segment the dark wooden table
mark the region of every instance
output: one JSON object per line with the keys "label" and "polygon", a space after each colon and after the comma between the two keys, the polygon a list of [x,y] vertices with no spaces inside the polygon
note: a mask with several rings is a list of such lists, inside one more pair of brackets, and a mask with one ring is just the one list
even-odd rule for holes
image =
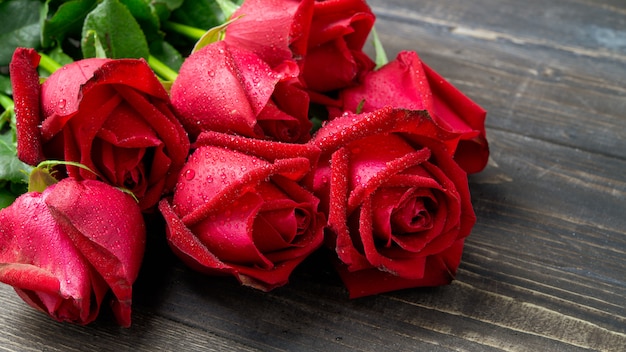
{"label": "dark wooden table", "polygon": [[0,351],[208,351],[212,350],[423,351],[626,351],[626,3],[622,0],[472,0],[369,0],[378,17],[377,28],[391,59],[399,50],[410,49],[488,110],[488,132],[493,154],[487,169],[469,180],[478,221],[468,241],[457,280],[449,286],[431,289],[412,289],[350,301],[340,281],[323,258],[313,257],[297,270],[288,286],[266,294],[239,286],[232,278],[206,278],[183,267],[161,242],[152,240],[145,268],[135,288],[133,324],[129,329],[118,328],[106,313],[87,328],[57,323],[23,303],[8,285],[0,285]]}

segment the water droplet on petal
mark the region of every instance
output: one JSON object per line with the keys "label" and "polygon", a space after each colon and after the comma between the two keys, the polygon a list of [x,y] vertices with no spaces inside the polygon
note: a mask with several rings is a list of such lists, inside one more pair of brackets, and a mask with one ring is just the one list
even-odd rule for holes
{"label": "water droplet on petal", "polygon": [[195,176],[195,171],[191,169],[189,169],[185,171],[184,176],[186,180],[191,181]]}
{"label": "water droplet on petal", "polygon": [[67,102],[66,99],[61,99],[59,100],[57,105],[59,109],[64,109],[66,105]]}

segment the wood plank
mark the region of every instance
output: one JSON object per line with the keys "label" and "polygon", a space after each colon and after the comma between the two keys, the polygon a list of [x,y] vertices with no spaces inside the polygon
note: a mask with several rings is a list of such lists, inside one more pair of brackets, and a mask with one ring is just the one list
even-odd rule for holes
{"label": "wood plank", "polygon": [[0,285],[0,305],[1,309],[0,322],[2,329],[0,336],[0,351],[13,351],[17,352],[40,351],[76,352],[93,351],[105,352],[110,351],[171,351],[175,350],[186,351],[257,351],[236,341],[220,338],[203,329],[188,329],[178,322],[154,315],[153,311],[134,309],[133,316],[133,327],[126,329],[116,326],[111,317],[104,312],[93,324],[85,327],[55,322],[43,314],[31,308],[21,301],[8,285]]}
{"label": "wood plank", "polygon": [[546,3],[540,0],[529,0],[523,4],[510,0],[498,1],[497,5],[488,0],[479,0],[470,2],[459,0],[448,0],[433,2],[418,0],[409,2],[402,0],[370,0],[370,4],[379,17],[392,17],[412,22],[420,22],[437,27],[445,27],[453,34],[471,36],[490,41],[499,39],[524,45],[529,44],[569,51],[577,55],[601,58],[609,58],[624,62],[626,53],[626,25],[624,21],[626,10],[624,3],[619,1],[557,0]]}

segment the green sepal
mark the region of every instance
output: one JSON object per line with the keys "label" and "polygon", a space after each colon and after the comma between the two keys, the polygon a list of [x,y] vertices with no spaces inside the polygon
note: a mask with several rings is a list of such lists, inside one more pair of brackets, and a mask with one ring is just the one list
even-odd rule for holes
{"label": "green sepal", "polygon": [[192,50],[192,54],[193,53],[212,43],[223,40],[225,33],[226,29],[229,25],[243,16],[243,15],[232,19],[218,26],[212,28],[205,32],[201,38],[197,42]]}
{"label": "green sepal", "polygon": [[31,171],[29,176],[28,191],[31,192],[43,192],[48,187],[58,182],[58,181],[54,176],[54,167],[61,165],[78,167],[88,171],[99,177],[97,173],[85,165],[75,162],[68,161],[46,160],[41,162]]}
{"label": "green sepal", "polygon": [[43,192],[47,188],[52,185],[59,181],[51,175],[51,170],[43,168],[36,167],[30,172],[29,177],[28,188],[28,192]]}
{"label": "green sepal", "polygon": [[378,69],[383,66],[387,64],[389,61],[382,43],[379,38],[376,30],[375,27],[372,30],[373,45],[375,50],[375,55],[376,55],[375,59],[376,67],[375,69]]}

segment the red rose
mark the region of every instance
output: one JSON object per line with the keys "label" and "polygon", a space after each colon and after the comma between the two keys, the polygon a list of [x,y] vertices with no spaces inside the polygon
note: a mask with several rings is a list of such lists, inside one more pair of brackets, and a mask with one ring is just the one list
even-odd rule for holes
{"label": "red rose", "polygon": [[313,13],[313,0],[246,0],[232,16],[238,19],[227,26],[225,40],[230,45],[249,50],[256,54],[273,68],[276,68],[285,62],[294,61],[300,62],[306,54],[310,26]]}
{"label": "red rose", "polygon": [[332,235],[329,243],[335,250],[341,263],[339,271],[353,298],[408,287],[448,283],[454,276],[461,257],[463,239],[468,236],[475,221],[466,174],[454,161],[448,151],[454,149],[459,136],[440,129],[426,114],[417,111],[386,108],[370,113],[346,114],[331,121],[321,128],[310,142],[322,150],[320,162],[313,178],[313,189],[328,210],[328,225]]}
{"label": "red rose", "polygon": [[296,266],[322,244],[325,218],[318,210],[319,200],[297,183],[310,170],[318,155],[318,149],[306,144],[289,144],[251,139],[211,132],[200,135],[197,143],[199,146],[191,155],[181,174],[172,200],[164,199],[158,205],[167,222],[167,238],[174,251],[192,268],[211,274],[232,274],[243,284],[267,291],[287,283],[289,276]]}
{"label": "red rose", "polygon": [[171,89],[171,101],[179,113],[183,124],[193,138],[197,137],[200,132],[210,130],[241,135],[249,137],[289,142],[308,142],[311,124],[308,118],[308,95],[300,88],[296,79],[298,70],[294,63],[289,67],[285,66],[281,72],[275,71],[253,52],[219,41],[205,47],[189,56],[182,65],[180,72]]}
{"label": "red rose", "polygon": [[[189,149],[189,140],[182,126],[173,113],[167,93],[145,61],[133,59],[84,59],[65,66],[54,73],[40,87],[36,69],[39,61],[38,54],[31,49],[18,48],[14,54],[10,69],[14,93],[18,140],[18,154],[22,160],[33,165],[44,159],[58,159],[80,163],[92,169],[109,184],[130,189],[140,201],[141,208],[145,210],[154,206],[163,194],[172,190]],[[74,167],[67,167],[69,176],[85,179],[96,178],[91,172]]]}
{"label": "red rose", "polygon": [[[359,109],[363,112],[371,112],[386,106],[416,110],[426,110],[435,122],[448,131],[461,134],[461,140],[455,154],[455,159],[463,169],[469,173],[479,172],[485,167],[488,160],[489,152],[484,123],[486,112],[432,69],[422,62],[416,53],[406,51],[398,54],[395,60],[375,71],[370,72],[364,76],[363,81],[360,85],[343,90],[340,94],[340,100],[343,104],[343,110],[355,112]],[[335,111],[330,113],[339,116],[343,111]]]}
{"label": "red rose", "polygon": [[73,178],[67,178],[41,192],[32,192],[22,195],[10,206],[0,211],[0,281],[13,286],[18,294],[30,305],[48,314],[56,320],[87,324],[96,318],[105,295],[110,290],[113,294],[113,310],[120,325],[130,326],[132,285],[137,277],[143,255],[145,240],[145,228],[140,208],[132,197],[100,181],[88,180],[78,181]]}
{"label": "red rose", "polygon": [[373,62],[362,50],[375,20],[375,16],[364,0],[329,0],[325,1],[315,1],[314,9],[302,77],[308,88],[316,92],[328,92],[355,84],[361,73],[371,70],[374,66]]}

